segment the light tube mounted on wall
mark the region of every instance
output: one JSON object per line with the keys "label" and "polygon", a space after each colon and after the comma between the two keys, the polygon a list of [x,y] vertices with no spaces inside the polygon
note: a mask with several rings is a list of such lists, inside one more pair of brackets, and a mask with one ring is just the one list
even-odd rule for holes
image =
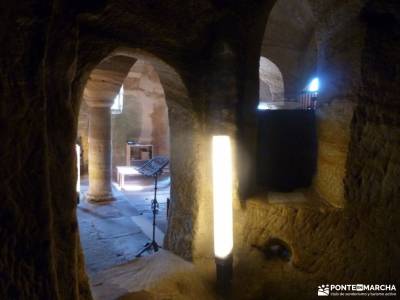
{"label": "light tube mounted on wall", "polygon": [[232,158],[230,137],[225,135],[213,136],[212,143],[212,159],[213,181],[213,197],[214,219],[214,253],[216,258],[223,259],[227,258],[231,254],[233,246],[233,232],[232,209]]}
{"label": "light tube mounted on wall", "polygon": [[80,188],[80,154],[81,152],[80,147],[77,143],[75,146],[76,153],[77,173],[76,190],[79,196]]}

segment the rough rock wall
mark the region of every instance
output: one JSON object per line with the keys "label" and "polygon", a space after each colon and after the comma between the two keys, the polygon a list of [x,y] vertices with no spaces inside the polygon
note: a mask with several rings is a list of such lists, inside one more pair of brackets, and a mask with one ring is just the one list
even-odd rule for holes
{"label": "rough rock wall", "polygon": [[314,11],[316,15],[323,16],[318,19],[315,34],[318,51],[318,63],[317,70],[320,83],[320,89],[318,97],[317,121],[318,131],[318,150],[317,173],[315,177],[313,187],[319,195],[334,206],[342,208],[345,204],[343,179],[345,175],[345,167],[350,137],[350,124],[353,114],[353,108],[358,99],[358,93],[361,83],[361,54],[365,32],[359,21],[360,1],[341,2],[333,9],[328,7],[326,3],[314,3]]}
{"label": "rough rock wall", "polygon": [[342,207],[345,205],[344,184],[343,180],[345,175],[346,169],[345,167],[347,158],[350,138],[350,126],[353,113],[354,103],[348,99],[336,98],[326,103],[322,103],[316,112],[317,120],[318,149],[317,162],[317,171],[314,177],[312,188],[319,196],[327,201],[332,205],[336,207]]}
{"label": "rough rock wall", "polygon": [[[347,138],[350,142],[343,175],[345,202],[343,208],[335,208],[325,203],[318,203],[309,195],[308,203],[277,203],[274,195],[249,199],[244,210],[237,210],[237,275],[236,279],[240,287],[235,292],[238,299],[311,299],[318,298],[316,293],[318,284],[344,283],[382,283],[399,285],[400,255],[400,235],[397,229],[400,224],[399,209],[400,187],[398,179],[400,168],[399,102],[398,98],[399,86],[400,12],[396,1],[369,1],[358,7],[358,13],[354,13],[357,9],[344,6],[358,4],[354,2],[314,1],[315,8],[323,10],[331,24],[338,24],[337,32],[331,27],[336,37],[349,37],[344,45],[339,38],[327,39],[321,50],[331,53],[324,58],[326,74],[333,76],[326,79],[331,95],[335,94],[334,83],[340,83],[340,90],[347,91],[343,98],[324,107],[322,113],[329,111],[332,134],[342,128],[349,133]],[[266,245],[272,239],[281,239],[287,244],[291,257],[287,259],[280,255],[268,256]],[[347,112],[340,103],[350,95],[355,102],[353,113]],[[351,63],[356,67],[351,71],[333,68],[346,64],[350,57],[359,59]],[[354,32],[341,18],[351,16]],[[352,122],[341,122],[341,118],[350,114]],[[346,76],[351,76],[354,80],[349,83]],[[343,164],[343,159],[335,160],[339,165]],[[319,167],[329,169],[329,165],[323,165]],[[250,284],[243,287],[244,280]]]}
{"label": "rough rock wall", "polygon": [[[76,8],[67,3],[53,3],[49,1],[32,1],[28,3],[2,3],[0,11],[2,23],[0,37],[2,46],[0,58],[1,78],[1,126],[3,143],[1,165],[1,218],[0,235],[2,240],[0,264],[0,299],[78,299],[90,299],[87,282],[79,275],[84,266],[77,263],[80,250],[75,213],[75,160],[73,147],[76,132],[75,117],[77,106],[72,104],[70,91],[74,73],[78,32],[74,16]],[[68,12],[61,17],[60,12]]]}
{"label": "rough rock wall", "polygon": [[260,102],[267,102],[272,101],[272,95],[270,87],[265,81],[260,80],[259,85],[260,85],[259,92],[259,96]]}
{"label": "rough rock wall", "polygon": [[[399,98],[400,82],[400,8],[397,1],[369,1],[362,11],[361,18],[366,26],[365,46],[362,53],[361,68],[362,87],[360,91],[360,97],[354,112],[351,128],[351,139],[346,167],[345,190],[349,210],[356,215],[361,227],[367,232],[362,240],[358,244],[358,249],[368,248],[370,252],[365,254],[365,261],[370,261],[373,266],[366,272],[377,280],[394,281],[399,287],[400,269],[400,237],[398,229],[400,225],[400,214],[396,213],[400,210],[400,186],[399,182],[400,168],[400,103]],[[380,245],[372,248],[371,245]]]}

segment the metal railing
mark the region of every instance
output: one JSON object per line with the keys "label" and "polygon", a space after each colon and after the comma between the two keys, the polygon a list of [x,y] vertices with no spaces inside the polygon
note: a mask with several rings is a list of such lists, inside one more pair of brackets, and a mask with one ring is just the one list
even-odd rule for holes
{"label": "metal railing", "polygon": [[301,104],[301,108],[304,109],[316,109],[317,103],[318,92],[302,91],[304,92],[301,92],[298,98],[298,102]]}

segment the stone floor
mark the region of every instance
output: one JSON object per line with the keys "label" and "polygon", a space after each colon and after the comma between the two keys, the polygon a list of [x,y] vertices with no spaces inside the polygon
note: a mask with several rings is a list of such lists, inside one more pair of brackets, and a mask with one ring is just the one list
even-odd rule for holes
{"label": "stone floor", "polygon": [[[100,271],[132,260],[145,243],[148,242],[152,232],[152,220],[151,201],[154,195],[153,185],[153,181],[143,177],[137,176],[126,181],[127,188],[134,186],[136,190],[120,191],[117,185],[114,183],[113,190],[116,200],[111,202],[100,204],[94,204],[86,201],[85,194],[88,188],[88,181],[86,176],[81,179],[81,191],[80,202],[78,206],[77,211],[81,241],[85,257],[86,269],[89,275],[93,275]],[[163,176],[160,180],[157,198],[160,204],[156,220],[157,224],[156,239],[159,244],[162,244],[164,234],[167,228],[166,203],[169,196],[169,176]]]}
{"label": "stone floor", "polygon": [[213,300],[220,299],[214,292],[213,284],[204,278],[196,266],[191,263],[184,260],[168,251],[162,249],[153,255],[143,257],[98,273],[91,277],[91,286],[93,296],[95,300],[111,300],[115,299],[124,300]]}
{"label": "stone floor", "polygon": [[[142,257],[136,258],[136,254],[150,238],[152,231],[152,214],[150,204],[154,192],[152,180],[141,177],[132,178],[126,181],[127,191],[121,191],[115,183],[113,189],[116,200],[111,202],[100,204],[95,204],[87,202],[84,196],[88,188],[88,179],[84,176],[81,180],[81,196],[77,211],[81,241],[85,258],[86,270],[89,276],[92,294],[95,300],[111,300],[115,299],[126,300],[154,300],[158,299],[189,300],[197,299],[210,300],[218,298],[213,291],[212,283],[203,276],[193,264],[184,260],[168,251],[161,249],[156,253],[144,253]],[[169,194],[170,176],[163,176],[160,180],[158,196],[160,207],[157,217],[157,225],[156,240],[161,245],[167,228],[166,203]]]}

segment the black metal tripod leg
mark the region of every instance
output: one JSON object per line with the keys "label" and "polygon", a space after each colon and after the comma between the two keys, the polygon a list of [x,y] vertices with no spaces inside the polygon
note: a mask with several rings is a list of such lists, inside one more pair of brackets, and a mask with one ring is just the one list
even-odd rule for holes
{"label": "black metal tripod leg", "polygon": [[150,250],[152,247],[153,246],[152,243],[147,243],[141,251],[137,254],[136,255],[135,257],[139,257],[146,251]]}
{"label": "black metal tripod leg", "polygon": [[135,257],[140,257],[145,251],[149,251],[149,250],[153,249],[154,252],[158,252],[159,249],[162,248],[162,247],[158,245],[155,241],[151,241],[153,242],[146,243],[143,249],[137,254],[136,255]]}
{"label": "black metal tripod leg", "polygon": [[156,252],[161,248],[163,248],[157,244],[158,243],[154,241],[153,243],[152,241],[152,247],[153,245],[154,252]]}

